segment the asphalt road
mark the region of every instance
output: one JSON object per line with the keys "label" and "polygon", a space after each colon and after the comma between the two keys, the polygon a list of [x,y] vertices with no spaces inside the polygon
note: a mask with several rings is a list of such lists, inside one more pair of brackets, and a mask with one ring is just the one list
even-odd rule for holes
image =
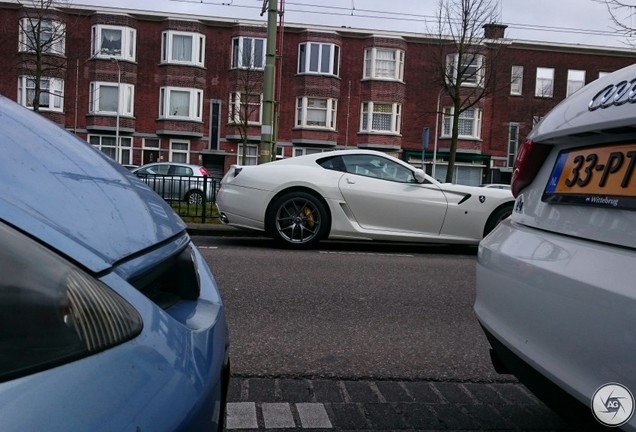
{"label": "asphalt road", "polygon": [[478,430],[559,431],[597,430],[600,426],[590,415],[564,420],[547,407],[512,376],[496,374],[490,362],[489,347],[472,310],[474,299],[476,247],[463,247],[324,242],[315,250],[293,251],[277,249],[269,239],[222,234],[201,236],[193,232],[193,238],[213,270],[225,302],[231,341],[232,377],[227,406],[226,430],[248,432],[336,430],[341,431],[435,430],[456,431]]}
{"label": "asphalt road", "polygon": [[294,251],[276,249],[268,239],[204,237],[196,237],[196,241],[213,270],[219,284],[227,309],[234,374],[242,376],[309,377],[328,377],[344,379],[414,379],[489,382],[515,380],[510,376],[496,374],[491,365],[488,352],[489,347],[473,313],[476,248],[438,246],[382,246],[363,244],[324,243],[316,250]]}

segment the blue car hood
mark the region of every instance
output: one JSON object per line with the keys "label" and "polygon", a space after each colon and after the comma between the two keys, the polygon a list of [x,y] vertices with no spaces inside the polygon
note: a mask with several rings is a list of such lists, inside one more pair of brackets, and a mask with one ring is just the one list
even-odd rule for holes
{"label": "blue car hood", "polygon": [[116,262],[183,232],[186,225],[159,196],[127,170],[85,142],[37,114],[0,96],[0,219],[29,234],[93,271],[98,272],[109,268]]}

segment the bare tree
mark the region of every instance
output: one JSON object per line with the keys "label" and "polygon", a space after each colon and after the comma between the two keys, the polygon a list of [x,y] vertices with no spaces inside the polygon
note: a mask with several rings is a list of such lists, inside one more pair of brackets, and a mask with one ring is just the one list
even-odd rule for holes
{"label": "bare tree", "polygon": [[618,33],[623,35],[626,38],[629,45],[634,45],[633,37],[636,30],[636,1],[618,0],[593,0],[598,3],[605,4],[609,12],[611,21],[613,22]]}
{"label": "bare tree", "polygon": [[62,0],[29,0],[23,1],[17,0],[22,7],[22,17],[19,23],[19,50],[21,54],[19,68],[26,81],[22,85],[22,91],[26,92],[25,97],[28,106],[32,107],[35,112],[39,112],[42,103],[51,104],[63,104],[62,98],[63,90],[60,84],[66,74],[67,62],[65,56],[65,47],[67,27],[64,14],[57,12],[56,7],[67,3]]}
{"label": "bare tree", "polygon": [[231,92],[229,112],[230,120],[239,132],[242,149],[241,165],[246,165],[249,136],[250,131],[261,125],[262,107],[263,77],[263,61],[261,48],[256,48],[251,44],[241,45],[241,49],[235,55],[237,72],[235,91]]}
{"label": "bare tree", "polygon": [[451,99],[451,113],[443,112],[439,114],[450,116],[452,125],[448,165],[445,182],[453,182],[459,134],[460,117],[468,110],[477,107],[480,101],[493,91],[496,71],[496,62],[500,41],[493,39],[485,39],[484,25],[496,23],[497,5],[494,0],[439,0],[435,23],[436,27],[432,33],[436,34],[438,43],[437,58],[432,59],[433,68],[432,75],[439,85],[442,93]]}

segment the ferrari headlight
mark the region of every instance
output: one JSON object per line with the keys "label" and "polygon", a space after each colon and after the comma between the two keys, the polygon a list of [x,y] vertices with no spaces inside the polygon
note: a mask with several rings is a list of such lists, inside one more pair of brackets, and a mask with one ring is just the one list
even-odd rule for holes
{"label": "ferrari headlight", "polygon": [[142,328],[142,320],[136,310],[109,287],[47,248],[4,224],[0,224],[0,325],[0,382],[46,369],[90,355],[126,341],[139,334]]}

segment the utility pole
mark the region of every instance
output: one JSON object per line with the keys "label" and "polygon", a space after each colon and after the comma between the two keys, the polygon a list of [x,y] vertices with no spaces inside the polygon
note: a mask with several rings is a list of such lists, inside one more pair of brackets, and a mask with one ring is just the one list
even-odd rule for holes
{"label": "utility pole", "polygon": [[267,10],[268,16],[266,54],[266,61],[264,73],[263,92],[263,115],[261,129],[261,139],[259,157],[259,164],[270,162],[272,159],[273,143],[274,115],[275,102],[274,98],[275,82],[276,47],[277,43],[277,24],[278,12],[276,0],[264,0],[261,16]]}

